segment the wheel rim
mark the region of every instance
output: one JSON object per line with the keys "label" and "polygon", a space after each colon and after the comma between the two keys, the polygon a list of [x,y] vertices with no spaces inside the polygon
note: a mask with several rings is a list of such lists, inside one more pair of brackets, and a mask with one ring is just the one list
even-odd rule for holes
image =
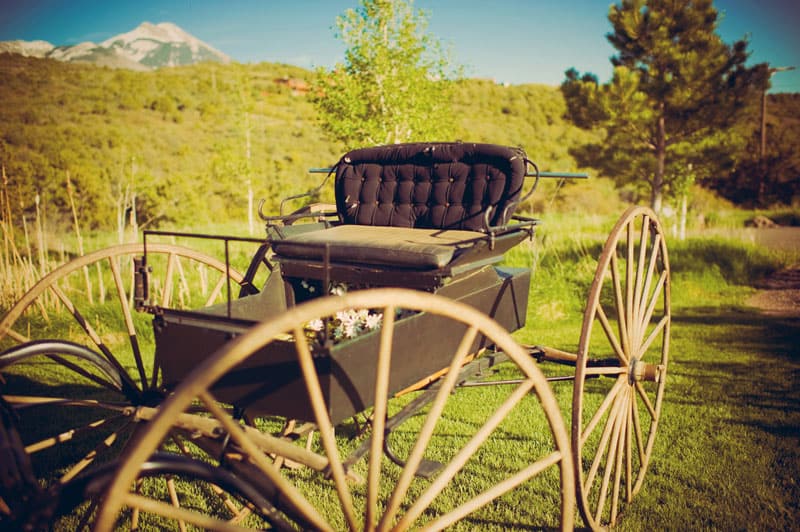
{"label": "wheel rim", "polygon": [[[145,464],[135,489],[136,495],[147,504],[157,501],[162,501],[161,509],[167,510],[167,515],[159,515],[156,521],[146,512],[131,511],[125,516],[119,528],[130,530],[173,529],[187,530],[194,526],[202,527],[204,523],[191,512],[191,508],[206,507],[216,508],[218,514],[228,518],[227,523],[236,526],[248,525],[253,527],[286,530],[290,529],[288,524],[280,518],[259,487],[248,483],[246,479],[205,462],[170,453],[157,453]],[[94,516],[105,495],[103,488],[114,474],[114,464],[107,464],[82,475],[59,490],[54,516],[56,528],[80,531],[90,529]],[[182,518],[188,513],[189,521]]]}
{"label": "wheel rim", "polygon": [[671,316],[670,305],[670,271],[663,231],[653,212],[647,208],[633,207],[624,214],[612,231],[603,249],[589,296],[580,339],[573,402],[572,441],[580,510],[587,524],[595,529],[615,524],[624,505],[629,504],[642,485],[650,460],[660,417],[666,381]]}
{"label": "wheel rim", "polygon": [[[407,528],[421,524],[438,530],[461,518],[496,499],[522,482],[560,481],[555,512],[563,527],[571,529],[574,506],[573,474],[566,432],[552,392],[538,368],[502,327],[470,307],[428,294],[400,289],[383,289],[351,293],[341,297],[324,298],[300,305],[276,319],[261,323],[214,354],[195,370],[167,400],[156,417],[125,454],[98,521],[99,530],[110,530],[121,507],[137,504],[128,497],[128,490],[139,468],[186,409],[197,399],[214,415],[257,469],[274,484],[300,515],[300,525],[321,529],[366,529]],[[508,355],[522,374],[524,383],[501,393],[500,408],[489,411],[473,436],[467,435],[459,449],[449,449],[447,466],[430,482],[415,480],[414,474],[428,447],[435,447],[458,371],[449,372],[418,431],[407,444],[406,465],[392,476],[383,455],[384,414],[389,407],[387,397],[393,337],[398,321],[393,318],[397,309],[422,311],[462,323],[464,332],[455,353],[446,354],[454,369],[459,367],[476,335],[483,335]],[[269,459],[254,448],[235,422],[220,413],[211,386],[223,375],[277,337],[291,332],[315,416],[332,481],[305,482],[284,469],[278,474]],[[375,396],[373,425],[368,444],[370,451],[358,471],[366,479],[362,487],[354,487],[347,479],[354,471],[345,469],[340,440],[336,440],[303,326],[312,320],[345,309],[382,310],[383,326],[375,339],[378,349],[374,374]],[[526,452],[533,457],[525,466],[464,502],[452,505],[443,504],[440,494],[462,481],[478,455],[475,449],[487,448],[495,435],[517,405],[521,405],[524,397],[540,405],[539,420],[549,432],[543,437],[532,433]],[[327,489],[329,508],[321,498],[310,498],[306,488],[311,485]],[[526,410],[531,419],[538,415]]]}
{"label": "wheel rim", "polygon": [[[78,258],[52,271],[31,288],[0,320],[0,345],[5,350],[0,356],[0,370],[4,375],[3,396],[19,415],[22,435],[38,474],[47,481],[67,482],[93,463],[103,461],[117,453],[129,437],[136,423],[135,408],[144,405],[153,406],[163,399],[158,370],[152,359],[152,332],[151,317],[133,310],[133,258],[143,255],[142,244],[126,244],[97,251]],[[208,305],[224,297],[221,288],[226,277],[225,263],[197,251],[169,244],[149,244],[147,250],[152,284],[162,306]],[[201,276],[207,288],[204,294],[192,294],[190,285]],[[231,269],[231,281],[242,283],[242,275]],[[62,341],[42,342],[47,337],[67,337]],[[31,348],[21,356],[20,346]],[[54,422],[41,424],[42,417]]]}

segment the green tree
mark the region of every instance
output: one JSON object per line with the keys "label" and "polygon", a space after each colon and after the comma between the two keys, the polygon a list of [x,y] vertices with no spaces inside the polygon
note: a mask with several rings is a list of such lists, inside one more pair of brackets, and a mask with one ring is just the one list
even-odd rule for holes
{"label": "green tree", "polygon": [[360,8],[348,10],[336,20],[337,35],[347,46],[344,64],[338,64],[330,71],[319,71],[315,101],[323,127],[330,136],[350,147],[367,144],[393,143],[436,138],[444,140],[453,136],[455,127],[450,105],[451,78],[457,77],[458,69],[451,68],[450,58],[439,41],[427,31],[427,13],[414,9],[412,1],[396,0],[361,0]]}
{"label": "green tree", "polygon": [[614,176],[620,184],[640,183],[649,191],[651,206],[660,211],[664,196],[678,191],[682,174],[690,163],[698,176],[713,173],[732,161],[744,145],[747,129],[741,126],[743,117],[758,100],[758,95],[768,82],[767,65],[745,66],[748,55],[746,39],[726,45],[717,34],[718,13],[710,0],[624,0],[610,7],[609,18],[614,31],[606,36],[618,53],[611,59],[615,69],[611,81],[601,86],[593,74],[580,75],[575,69],[570,69],[561,88],[567,102],[569,117],[580,127],[603,127],[607,133],[603,141],[584,150],[582,158]]}

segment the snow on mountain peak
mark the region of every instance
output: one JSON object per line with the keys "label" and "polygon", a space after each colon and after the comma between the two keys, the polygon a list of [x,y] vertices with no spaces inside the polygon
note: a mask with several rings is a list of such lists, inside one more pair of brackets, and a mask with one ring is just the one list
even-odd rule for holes
{"label": "snow on mountain peak", "polygon": [[14,40],[16,41],[8,41],[0,42],[0,53],[15,53],[23,56],[36,57],[44,57],[55,48],[53,44],[42,40],[28,41]]}
{"label": "snow on mountain peak", "polygon": [[152,40],[167,43],[201,43],[198,39],[190,35],[174,24],[166,22],[155,24],[148,22],[144,22],[136,28],[128,32],[117,35],[108,39],[101,44],[105,47],[110,47],[121,42],[123,45],[132,43],[138,40]]}
{"label": "snow on mountain peak", "polygon": [[[224,62],[231,61],[228,56],[189,34],[173,23],[165,22],[155,24],[144,22],[136,28],[128,32],[114,36],[101,43],[103,47],[116,49],[124,55],[135,61],[143,63],[150,62],[155,55],[159,55],[159,50],[163,49],[165,45],[188,48],[192,56],[200,60],[212,58]],[[178,59],[178,55],[185,58],[185,54],[176,52],[167,54],[166,65],[186,64],[184,59]]]}

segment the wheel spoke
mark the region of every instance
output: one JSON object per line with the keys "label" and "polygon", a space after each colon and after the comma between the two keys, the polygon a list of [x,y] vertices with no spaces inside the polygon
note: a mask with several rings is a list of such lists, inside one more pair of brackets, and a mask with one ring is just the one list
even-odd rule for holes
{"label": "wheel spoke", "polygon": [[251,529],[241,527],[216,518],[181,508],[143,496],[130,493],[125,494],[123,503],[128,506],[139,511],[154,514],[169,519],[180,520],[194,525],[206,530],[213,530],[221,532],[252,532]]}
{"label": "wheel spoke", "polygon": [[108,360],[111,363],[117,368],[122,375],[127,375],[124,369],[120,363],[108,348],[88,321],[84,317],[62,290],[54,284],[49,287],[64,305],[77,322],[83,329],[89,337],[101,351]]}
{"label": "wheel spoke", "polygon": [[167,265],[166,272],[164,275],[164,284],[162,294],[161,306],[165,308],[169,307],[172,300],[172,296],[174,281],[173,277],[176,258],[176,253],[170,253],[167,260]]}
{"label": "wheel spoke", "polygon": [[527,380],[515,389],[502,404],[451,461],[428,488],[411,507],[398,524],[398,528],[403,529],[412,523],[447,485],[462,468],[489,436],[506,417],[511,410],[533,389],[535,383],[531,380]]}
{"label": "wheel spoke", "polygon": [[655,340],[669,322],[671,317],[665,315],[658,323],[642,346],[639,351],[639,359],[643,360],[650,347]]}
{"label": "wheel spoke", "polygon": [[625,436],[626,435],[625,447],[626,465],[625,485],[626,491],[626,502],[631,502],[632,498],[632,476],[633,472],[632,439],[632,433],[634,429],[633,425],[632,412],[633,406],[635,402],[635,397],[632,391],[629,392],[627,415]]}
{"label": "wheel spoke", "polygon": [[616,253],[611,255],[611,262],[610,262],[615,300],[618,319],[619,337],[622,344],[623,352],[626,354],[630,352],[630,346],[628,334],[628,324],[626,321],[627,310],[624,303],[623,298],[621,283],[618,271],[619,266]]}
{"label": "wheel spoke", "polygon": [[632,327],[634,327],[633,307],[634,277],[634,249],[635,245],[634,228],[633,221],[627,225],[627,237],[626,241],[627,245],[626,264],[626,280],[625,284],[626,294],[626,301],[624,318],[627,328],[628,334],[627,338],[629,347],[632,343]]}
{"label": "wheel spoke", "polygon": [[243,427],[236,423],[225,410],[221,408],[216,400],[208,391],[201,393],[199,397],[209,411],[222,425],[231,437],[242,449],[249,459],[276,487],[294,505],[301,511],[314,528],[321,530],[331,530],[316,510],[296,488],[282,477],[273,464],[269,462],[264,454],[245,432]]}
{"label": "wheel spoke", "polygon": [[638,404],[634,396],[631,402],[631,408],[632,412],[634,433],[636,438],[637,447],[639,454],[639,461],[641,466],[645,461],[645,452],[644,443]]}
{"label": "wheel spoke", "polygon": [[19,410],[24,408],[42,405],[55,405],[78,406],[97,407],[119,412],[123,412],[131,406],[126,403],[119,403],[102,401],[87,399],[73,399],[49,397],[14,395],[3,395],[3,399],[9,403],[14,405],[15,410]]}
{"label": "wheel spoke", "polygon": [[582,447],[595,428],[614,401],[618,394],[623,390],[627,380],[627,378],[621,375],[617,380],[585,428],[581,434],[580,445]]}
{"label": "wheel spoke", "polygon": [[538,460],[519,472],[482,493],[439,518],[435,521],[426,525],[426,530],[441,530],[454,524],[459,520],[518,486],[549,468],[555,465],[563,459],[563,454],[557,451]]}
{"label": "wheel spoke", "polygon": [[146,389],[148,385],[144,365],[130,308],[127,294],[122,281],[118,263],[115,256],[108,256],[109,263],[116,288],[120,305],[131,346],[142,385],[142,390]]}
{"label": "wheel spoke", "polygon": [[[175,487],[175,483],[173,478],[167,478],[166,482],[168,490],[170,501],[173,507],[177,509],[181,508],[177,493]],[[181,532],[186,532],[186,526],[184,521],[179,519],[178,524]]]}
{"label": "wheel spoke", "polygon": [[[640,325],[640,332],[638,336],[638,341],[641,343],[647,331],[647,328],[651,321],[657,305],[662,295],[668,275],[667,270],[661,272],[660,276],[649,302],[648,306]],[[665,315],[668,314],[666,307],[665,309]],[[641,353],[645,351],[640,349]]]}
{"label": "wheel spoke", "polygon": [[[642,292],[642,296],[639,302],[639,316],[647,316],[646,309],[649,300],[658,298],[654,293],[651,297],[651,287],[660,254],[661,234],[657,233],[653,240],[652,248],[646,276],[646,281]],[[650,319],[646,317],[639,322],[646,324]],[[643,330],[638,336],[641,338],[645,332]]]}
{"label": "wheel spoke", "polygon": [[365,528],[373,529],[377,512],[377,501],[379,492],[381,460],[383,456],[384,432],[387,413],[391,359],[391,352],[394,329],[395,308],[391,305],[383,309],[383,320],[378,357],[376,364],[375,393],[375,402],[373,412],[373,425],[368,474]]}
{"label": "wheel spoke", "polygon": [[[637,264],[633,299],[634,303],[632,306],[632,319],[631,323],[638,324],[641,315],[639,302],[642,300],[644,270],[646,259],[647,246],[649,233],[650,221],[647,215],[643,216],[639,242],[639,254]],[[638,334],[638,330],[633,330],[634,339]]]}
{"label": "wheel spoke", "polygon": [[179,303],[181,308],[186,308],[186,301],[190,292],[188,284],[181,260],[181,258],[176,256],[176,268],[178,273],[179,285],[178,295]]}
{"label": "wheel spoke", "polygon": [[617,463],[618,447],[624,408],[626,402],[624,393],[618,396],[618,405],[615,405],[613,419],[609,420],[609,427],[611,427],[611,437],[608,443],[608,452],[600,488],[595,519],[600,522],[608,495],[608,489],[612,473],[619,468],[614,467]]}
{"label": "wheel spoke", "polygon": [[603,308],[599,303],[597,309],[597,316],[605,333],[607,338],[618,358],[622,361],[624,365],[628,365],[629,361],[622,347],[619,343],[615,335]]}
{"label": "wheel spoke", "polygon": [[33,454],[56,445],[64,443],[73,439],[77,436],[84,433],[95,430],[109,423],[125,417],[121,415],[96,420],[80,427],[76,427],[72,429],[27,445],[24,450],[29,454]]}
{"label": "wheel spoke", "polygon": [[296,327],[293,332],[296,351],[312,407],[319,430],[322,443],[329,461],[329,465],[340,501],[341,506],[350,529],[355,531],[359,528],[356,520],[352,497],[347,484],[344,470],[334,436],[334,428],[329,416],[307,339],[302,328]]}
{"label": "wheel spoke", "polygon": [[451,361],[448,372],[431,406],[426,419],[390,499],[384,514],[378,526],[378,530],[385,530],[390,526],[418,468],[442,412],[456,382],[458,371],[469,351],[477,335],[477,329],[473,325],[466,330]]}
{"label": "wheel spoke", "polygon": [[651,416],[653,420],[657,420],[657,415],[655,409],[652,404],[650,399],[648,396],[646,391],[640,382],[636,382],[635,387],[642,400]]}
{"label": "wheel spoke", "polygon": [[619,394],[615,397],[613,407],[606,421],[603,432],[600,439],[595,457],[586,475],[586,479],[584,484],[587,488],[587,492],[590,492],[593,485],[595,476],[608,450],[609,457],[608,460],[611,460],[610,456],[612,448],[609,444],[619,413],[619,411],[622,405],[621,394]]}
{"label": "wheel spoke", "polygon": [[205,306],[209,306],[217,299],[226,283],[226,276],[222,274],[214,287],[211,292],[205,303]]}
{"label": "wheel spoke", "polygon": [[616,459],[614,467],[614,473],[611,504],[611,516],[610,521],[613,526],[616,521],[619,505],[619,499],[622,475],[625,446],[627,439],[627,425],[629,410],[630,393],[627,389],[623,400],[623,406],[620,412],[618,423],[618,440],[616,448]]}
{"label": "wheel spoke", "polygon": [[128,427],[131,423],[126,423],[123,427],[109,435],[93,449],[89,452],[66,473],[61,477],[60,482],[64,484],[71,480],[88,466],[94,462],[99,455],[113,446],[122,430]]}
{"label": "wheel spoke", "polygon": [[[9,336],[14,340],[19,343],[24,343],[30,341],[30,338],[21,334],[18,333],[11,329],[10,329],[5,333]],[[3,336],[1,335],[0,335],[1,338]]]}

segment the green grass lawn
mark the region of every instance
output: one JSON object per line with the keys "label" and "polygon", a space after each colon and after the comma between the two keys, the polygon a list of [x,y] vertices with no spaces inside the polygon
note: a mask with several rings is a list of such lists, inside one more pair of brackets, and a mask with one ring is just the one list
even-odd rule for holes
{"label": "green grass lawn", "polygon": [[[670,241],[673,306],[669,373],[663,412],[650,469],[642,490],[618,523],[621,530],[739,530],[796,530],[800,515],[800,319],[765,316],[745,303],[756,280],[797,260],[797,252],[772,253],[734,239],[691,238],[685,242]],[[542,258],[532,287],[533,321],[521,335],[527,341],[574,348],[580,329],[578,301],[587,282],[583,256],[595,251],[573,238],[558,240]],[[562,269],[574,268],[573,274],[565,275]]]}
{"label": "green grass lawn", "polygon": [[[797,252],[772,253],[734,239],[691,238],[685,242],[668,241],[672,274],[672,334],[666,396],[653,456],[643,488],[621,518],[618,527],[623,530],[682,530],[709,529],[796,530],[800,513],[800,320],[760,315],[745,303],[755,281],[798,259]],[[579,337],[583,307],[603,240],[614,220],[559,218],[543,228],[535,243],[519,245],[506,259],[512,265],[532,267],[533,274],[527,327],[514,334],[522,342],[575,350]],[[521,493],[512,502],[512,514],[525,511],[533,524],[553,524],[553,495]],[[473,410],[470,405],[487,403],[492,392],[464,390],[461,406],[456,405],[453,436],[473,425],[467,414]],[[505,528],[503,511],[461,523],[463,528]],[[565,422],[569,424],[572,389],[570,383],[553,384]],[[519,461],[520,454],[513,454],[495,465],[488,457],[482,462],[488,472]],[[403,431],[399,431],[397,446],[403,447]],[[414,421],[402,428],[413,431]],[[446,496],[457,500],[459,492]]]}

